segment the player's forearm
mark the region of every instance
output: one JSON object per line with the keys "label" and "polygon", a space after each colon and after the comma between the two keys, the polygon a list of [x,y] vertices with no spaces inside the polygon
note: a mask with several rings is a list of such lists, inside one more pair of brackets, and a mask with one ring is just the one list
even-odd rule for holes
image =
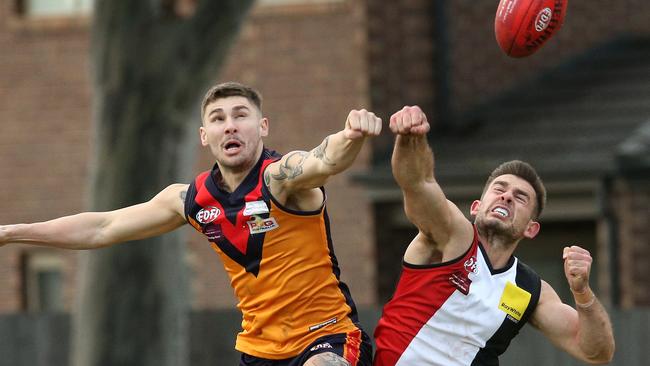
{"label": "player's forearm", "polygon": [[365,137],[354,139],[345,138],[343,131],[326,137],[320,145],[311,151],[311,155],[315,158],[319,160],[320,166],[319,170],[323,175],[328,176],[334,175],[339,173],[350,167],[353,163],[358,155],[365,141]]}
{"label": "player's forearm", "polygon": [[576,305],[576,309],[579,315],[579,322],[578,343],[588,361],[595,364],[606,363],[610,362],[613,356],[615,345],[611,323],[606,311],[590,289],[586,289],[585,293],[579,294],[574,294]]}
{"label": "player's forearm", "polygon": [[28,244],[69,249],[91,249],[109,245],[110,243],[101,239],[100,230],[103,225],[102,215],[98,213],[83,213],[75,215],[63,217],[49,221],[37,223],[8,225],[0,227],[2,240],[3,244],[12,243]]}
{"label": "player's forearm", "polygon": [[394,176],[399,186],[404,190],[416,190],[424,185],[425,183],[434,181],[433,170],[434,163],[432,151],[429,146],[425,135],[397,135],[391,162],[392,170]]}

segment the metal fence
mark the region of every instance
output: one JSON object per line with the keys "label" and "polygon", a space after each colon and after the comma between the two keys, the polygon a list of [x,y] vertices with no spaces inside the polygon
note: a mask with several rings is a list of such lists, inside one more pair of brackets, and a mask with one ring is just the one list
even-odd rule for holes
{"label": "metal fence", "polygon": [[[68,359],[70,324],[70,317],[66,314],[13,314],[0,316],[0,366],[68,366]],[[234,350],[234,340],[240,326],[240,314],[235,310],[192,312],[190,319],[190,365],[195,366],[217,366],[238,365],[239,356]],[[650,364],[650,310],[610,311],[614,326],[617,348],[614,360],[610,365],[625,366],[645,366]],[[555,348],[538,332],[527,325],[502,357],[500,364],[504,366],[565,366],[584,365]],[[363,309],[360,314],[364,328],[371,333],[380,315],[380,309]]]}

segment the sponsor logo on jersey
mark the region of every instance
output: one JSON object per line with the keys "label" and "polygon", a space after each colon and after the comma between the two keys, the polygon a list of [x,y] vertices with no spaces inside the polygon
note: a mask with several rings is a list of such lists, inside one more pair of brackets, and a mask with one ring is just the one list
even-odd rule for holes
{"label": "sponsor logo on jersey", "polygon": [[310,350],[311,351],[316,351],[320,349],[333,349],[332,345],[330,343],[326,342],[325,343],[321,343],[312,347]]}
{"label": "sponsor logo on jersey", "polygon": [[266,218],[262,218],[255,216],[255,219],[247,222],[249,228],[250,234],[257,234],[262,233],[273,230],[279,227],[279,225],[276,220],[272,217]]}
{"label": "sponsor logo on jersey", "polygon": [[525,290],[510,282],[507,282],[500,300],[499,303],[499,309],[506,313],[510,319],[516,322],[520,321],[530,302],[531,294]]}
{"label": "sponsor logo on jersey", "polygon": [[200,210],[196,215],[196,219],[199,223],[204,224],[210,223],[216,220],[219,215],[221,214],[221,210],[218,208],[213,206],[209,206]]}
{"label": "sponsor logo on jersey", "polygon": [[245,216],[249,216],[258,214],[269,213],[269,209],[264,201],[260,200],[260,201],[245,202],[245,208],[243,212],[244,217]]}
{"label": "sponsor logo on jersey", "polygon": [[449,282],[461,292],[465,295],[469,295],[470,286],[472,281],[468,278],[468,273],[461,270],[458,270],[450,275]]}
{"label": "sponsor logo on jersey", "polygon": [[213,242],[223,238],[223,233],[221,227],[221,225],[216,224],[209,224],[205,226],[204,225],[203,232],[205,236],[206,236],[208,240]]}
{"label": "sponsor logo on jersey", "polygon": [[471,257],[465,261],[464,266],[465,270],[469,273],[471,273],[478,274],[477,257],[473,256]]}
{"label": "sponsor logo on jersey", "polygon": [[309,327],[309,332],[314,331],[322,328],[328,325],[337,323],[337,318],[335,317],[326,321]]}

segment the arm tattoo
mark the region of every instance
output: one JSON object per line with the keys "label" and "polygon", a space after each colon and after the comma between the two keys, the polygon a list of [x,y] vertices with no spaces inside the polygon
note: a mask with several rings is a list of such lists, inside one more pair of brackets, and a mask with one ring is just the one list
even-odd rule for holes
{"label": "arm tattoo", "polygon": [[183,203],[187,200],[186,199],[187,192],[188,191],[184,190],[180,192],[180,198]]}
{"label": "arm tattoo", "polygon": [[309,358],[305,364],[305,366],[350,366],[350,364],[347,360],[340,356],[334,353],[330,352],[321,353],[316,355]]}
{"label": "arm tattoo", "polygon": [[335,162],[331,161],[326,155],[326,149],[328,145],[329,136],[324,139],[324,140],[320,145],[311,151],[312,155],[323,162],[324,163],[332,166],[336,165]]}
{"label": "arm tattoo", "polygon": [[[271,177],[276,180],[289,180],[293,179],[297,177],[303,173],[303,169],[302,167],[305,161],[308,156],[308,153],[303,151],[296,151],[287,156],[284,163],[280,164],[279,168],[279,172],[276,174],[271,174]],[[297,156],[298,161],[295,163],[288,163],[295,157],[293,156]]]}
{"label": "arm tattoo", "polygon": [[270,184],[271,178],[269,171],[265,171],[264,174],[264,182],[265,186],[270,188]]}

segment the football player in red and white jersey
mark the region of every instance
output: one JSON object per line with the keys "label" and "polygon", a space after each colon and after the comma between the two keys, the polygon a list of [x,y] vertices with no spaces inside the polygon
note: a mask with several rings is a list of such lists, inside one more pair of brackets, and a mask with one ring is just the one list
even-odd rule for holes
{"label": "football player in red and white jersey", "polygon": [[531,165],[521,161],[506,162],[493,171],[487,181],[480,199],[472,202],[470,214],[476,218],[472,224],[455,205],[447,199],[434,174],[434,157],[426,138],[430,126],[421,108],[407,106],[393,115],[389,125],[396,138],[392,159],[392,172],[403,193],[405,213],[419,231],[404,253],[402,273],[393,298],[386,306],[375,332],[376,351],[374,366],[410,365],[427,366],[442,366],[497,365],[498,359],[524,324],[529,322],[557,346],[581,361],[596,364],[610,362],[614,352],[614,339],[609,317],[588,283],[593,258],[588,251],[578,246],[565,247],[562,255],[567,280],[575,300],[575,306],[564,304],[552,287],[512,254],[521,240],[535,237],[541,228],[538,219],[545,204],[546,192],[541,180]]}

